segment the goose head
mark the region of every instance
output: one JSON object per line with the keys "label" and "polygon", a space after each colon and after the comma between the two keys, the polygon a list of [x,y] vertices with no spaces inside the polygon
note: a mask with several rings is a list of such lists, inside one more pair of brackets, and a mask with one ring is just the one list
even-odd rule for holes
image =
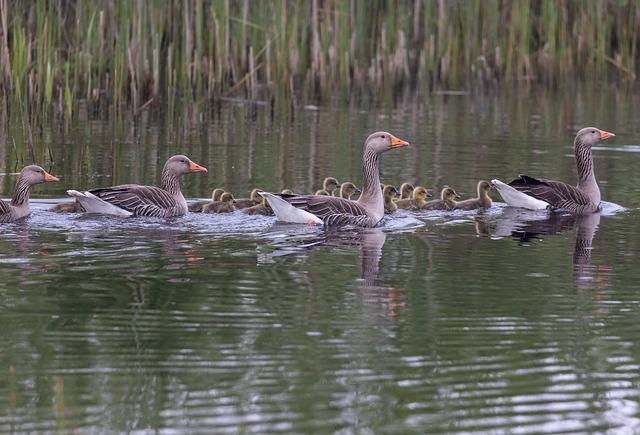
{"label": "goose head", "polygon": [[217,189],[213,189],[212,194],[212,200],[215,201],[220,201],[220,199],[223,193],[225,193],[224,189],[220,188],[215,188]]}
{"label": "goose head", "polygon": [[574,147],[578,148],[587,146],[586,147],[590,148],[594,145],[599,142],[616,136],[614,133],[607,132],[594,127],[587,127],[580,130],[576,135],[574,142]]}
{"label": "goose head", "polygon": [[324,190],[330,194],[336,189],[340,187],[341,185],[336,178],[332,177],[328,177],[324,179],[323,184],[323,190]]}
{"label": "goose head", "polygon": [[340,197],[349,199],[354,193],[359,193],[362,191],[356,187],[354,183],[350,182],[343,182],[340,188]]}
{"label": "goose head", "polygon": [[450,187],[446,187],[442,190],[441,195],[441,199],[448,202],[455,202],[455,198],[456,199],[461,197],[456,193],[454,189]]}
{"label": "goose head", "polygon": [[385,185],[383,189],[383,196],[385,200],[386,201],[391,200],[394,198],[398,197],[399,193],[397,189],[392,185]]}
{"label": "goose head", "polygon": [[231,204],[235,203],[235,200],[233,194],[229,192],[226,192],[221,195],[220,202],[224,203]]}
{"label": "goose head", "polygon": [[262,190],[260,189],[253,189],[251,192],[250,198],[256,203],[261,203],[263,199],[261,195],[258,193]]}
{"label": "goose head", "polygon": [[488,196],[489,191],[493,189],[493,185],[489,182],[484,180],[482,180],[478,182],[477,189],[478,196],[479,198],[483,198]]}
{"label": "goose head", "polygon": [[175,155],[168,159],[164,166],[163,172],[168,172],[174,175],[179,176],[192,172],[207,172],[206,168],[197,164],[184,155]]}
{"label": "goose head", "polygon": [[37,165],[28,165],[22,169],[20,173],[19,178],[25,181],[30,185],[33,185],[48,182],[56,182],[60,181],[58,177],[53,176],[47,172],[41,167]]}
{"label": "goose head", "polygon": [[365,152],[371,152],[378,154],[397,148],[409,146],[409,143],[394,136],[387,132],[382,131],[371,134],[367,139],[365,143]]}
{"label": "goose head", "polygon": [[407,182],[405,182],[401,185],[400,190],[401,198],[410,198],[412,195],[414,191],[414,187],[411,183]]}
{"label": "goose head", "polygon": [[421,186],[417,186],[413,191],[412,195],[412,199],[421,201],[426,199],[429,195],[427,189]]}

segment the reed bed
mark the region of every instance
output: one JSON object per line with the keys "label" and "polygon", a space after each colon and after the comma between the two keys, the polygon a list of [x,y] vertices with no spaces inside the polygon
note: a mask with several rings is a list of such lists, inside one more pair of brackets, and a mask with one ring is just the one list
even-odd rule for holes
{"label": "reed bed", "polygon": [[408,86],[418,90],[467,91],[478,86],[511,86],[515,83],[534,83],[556,87],[575,80],[634,82],[638,65],[636,57],[640,37],[638,5],[633,1],[515,0],[311,0],[303,2],[279,0],[38,0],[32,1],[0,0],[0,103],[5,110],[18,111],[29,123],[58,114],[67,119],[73,116],[79,101],[86,102],[93,109],[117,113],[126,107],[135,113],[153,107],[173,112],[177,102],[201,105],[232,98],[256,100],[324,101],[338,97],[345,102],[358,95],[380,95]]}

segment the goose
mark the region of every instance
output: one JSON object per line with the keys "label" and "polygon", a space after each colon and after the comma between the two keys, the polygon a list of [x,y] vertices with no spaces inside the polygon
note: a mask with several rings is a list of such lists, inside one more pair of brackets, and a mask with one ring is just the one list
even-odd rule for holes
{"label": "goose", "polygon": [[315,191],[315,195],[318,195],[331,196],[330,193],[323,189],[322,189]]}
{"label": "goose", "polygon": [[426,199],[429,195],[427,189],[421,186],[417,186],[413,191],[411,198],[405,199],[399,199],[395,201],[395,205],[396,205],[398,209],[411,210],[420,210],[422,206],[426,205]]}
{"label": "goose", "polygon": [[77,199],[73,201],[65,201],[52,205],[47,211],[58,213],[78,213],[85,212],[85,210]]}
{"label": "goose", "polygon": [[251,193],[249,198],[243,198],[235,199],[235,205],[234,203],[236,209],[242,209],[257,205],[262,202],[262,197],[259,193],[261,189],[252,189]]}
{"label": "goose", "polygon": [[452,187],[445,187],[441,192],[441,199],[432,200],[427,202],[422,206],[421,210],[453,210],[456,205],[455,199],[460,197],[459,196]]}
{"label": "goose", "polygon": [[414,190],[414,186],[410,183],[408,182],[404,182],[400,187],[400,198],[396,199],[396,201],[404,199],[411,199]]}
{"label": "goose", "polygon": [[455,208],[457,210],[473,210],[481,208],[490,208],[492,204],[492,201],[488,194],[492,188],[492,184],[484,180],[480,180],[477,185],[477,198],[469,199],[457,202]]}
{"label": "goose", "polygon": [[395,212],[398,208],[394,200],[398,197],[399,193],[397,189],[392,185],[385,185],[382,189],[382,193],[384,200],[384,210],[385,214],[389,214]]}
{"label": "goose", "polygon": [[347,199],[351,199],[351,196],[356,193],[361,193],[361,190],[356,187],[354,183],[350,182],[345,182],[341,184],[340,189],[339,197]]}
{"label": "goose", "polygon": [[0,223],[9,223],[27,216],[30,214],[29,199],[32,187],[37,184],[48,182],[59,182],[58,178],[48,173],[42,168],[36,165],[28,165],[23,168],[20,173],[17,180],[13,196],[10,202],[0,201]]}
{"label": "goose", "polygon": [[236,210],[235,201],[233,196],[230,192],[225,192],[221,197],[220,201],[216,201],[211,203],[204,206],[202,210],[203,213],[230,213]]}
{"label": "goose", "polygon": [[176,155],[169,158],[164,166],[161,179],[163,187],[129,184],[103,188],[97,188],[82,192],[68,189],[67,194],[77,198],[88,212],[108,214],[119,216],[132,216],[170,217],[184,215],[188,210],[186,201],[180,189],[179,177],[184,174],[192,172],[207,172],[207,169],[195,163],[183,155]]}
{"label": "goose", "polygon": [[600,191],[594,174],[592,152],[593,145],[601,141],[614,137],[616,135],[591,126],[578,131],[574,140],[574,152],[578,176],[578,182],[575,187],[566,183],[522,175],[506,184],[495,178],[492,182],[508,206],[519,207],[536,210],[543,209],[560,209],[579,214],[592,213],[598,211],[601,200]]}
{"label": "goose", "polygon": [[363,157],[363,186],[361,194],[357,202],[342,198],[319,195],[276,195],[264,192],[260,194],[266,197],[274,211],[278,220],[288,222],[324,224],[326,226],[338,226],[351,225],[359,227],[376,227],[384,215],[384,200],[380,186],[379,171],[380,155],[389,150],[409,146],[408,142],[399,139],[387,132],[376,132],[369,136],[364,144]]}
{"label": "goose", "polygon": [[188,210],[191,212],[202,212],[203,207],[214,202],[219,201],[223,193],[225,193],[224,189],[220,188],[216,188],[212,190],[211,200],[198,201],[192,202],[188,204]]}
{"label": "goose", "polygon": [[341,183],[335,178],[333,177],[326,177],[323,181],[323,185],[322,190],[325,190],[332,197],[333,193],[336,189],[341,187]]}

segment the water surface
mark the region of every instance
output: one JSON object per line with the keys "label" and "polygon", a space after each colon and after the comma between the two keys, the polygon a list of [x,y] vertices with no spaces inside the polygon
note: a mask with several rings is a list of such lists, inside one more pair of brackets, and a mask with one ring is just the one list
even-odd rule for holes
{"label": "water surface", "polygon": [[[0,233],[1,357],[0,364],[1,432],[156,432],[521,433],[635,432],[640,428],[638,295],[639,183],[635,162],[640,145],[635,136],[635,96],[609,97],[586,91],[568,99],[562,95],[534,95],[522,100],[500,95],[407,97],[388,107],[322,108],[273,115],[268,108],[227,105],[206,121],[176,126],[143,118],[133,127],[109,129],[110,121],[90,119],[69,136],[51,127],[37,147],[51,150],[55,161],[52,171],[62,182],[35,188],[32,216],[20,222],[4,225]],[[361,183],[361,146],[368,133],[385,128],[412,145],[383,155],[381,180],[386,183],[414,182],[439,191],[443,184],[452,185],[464,198],[473,196],[478,179],[509,179],[521,172],[569,181],[576,177],[570,144],[577,129],[592,124],[618,135],[594,150],[596,173],[606,202],[602,213],[581,218],[565,214],[510,209],[498,202],[486,212],[427,213],[400,212],[385,219],[380,229],[328,231],[316,227],[276,223],[275,218],[192,214],[171,220],[52,214],[46,208],[65,197],[66,190],[130,182],[155,183],[166,157],[184,152],[211,172],[184,176],[183,189],[189,198],[204,198],[219,185],[244,197],[253,186],[275,191],[287,187],[300,191],[315,191],[325,175]],[[2,176],[3,198],[9,196],[16,177]],[[5,150],[6,173],[13,171],[13,150]],[[7,135],[20,138],[19,125]]]}

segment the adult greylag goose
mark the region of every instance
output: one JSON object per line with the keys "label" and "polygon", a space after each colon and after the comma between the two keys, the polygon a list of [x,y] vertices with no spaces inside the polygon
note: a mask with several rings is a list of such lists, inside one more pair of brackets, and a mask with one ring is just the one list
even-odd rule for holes
{"label": "adult greylag goose", "polygon": [[361,190],[356,187],[354,183],[350,182],[345,182],[341,184],[339,193],[339,197],[347,199],[351,199],[351,196],[356,193],[361,193]]}
{"label": "adult greylag goose", "polygon": [[77,199],[72,201],[65,201],[52,205],[47,211],[58,213],[78,213],[85,212],[85,210]]}
{"label": "adult greylag goose", "polygon": [[260,194],[266,197],[279,220],[287,222],[308,223],[323,223],[327,226],[338,226],[351,225],[359,227],[375,227],[384,216],[384,199],[380,188],[379,167],[381,154],[389,150],[409,146],[408,142],[399,139],[387,132],[376,132],[369,136],[364,144],[363,161],[363,183],[362,192],[357,201],[336,197],[320,195],[276,195],[264,192]]}
{"label": "adult greylag goose", "polygon": [[490,208],[492,204],[492,201],[488,194],[492,188],[492,184],[484,180],[480,180],[477,185],[477,198],[469,199],[457,202],[456,203],[455,209],[464,210],[473,210],[481,208]]}
{"label": "adult greylag goose", "polygon": [[404,182],[400,187],[400,198],[396,199],[396,201],[404,199],[411,199],[414,191],[414,185],[408,182]]}
{"label": "adult greylag goose", "polygon": [[413,190],[411,198],[405,199],[399,199],[395,201],[395,205],[396,205],[398,209],[411,210],[420,210],[426,203],[426,199],[429,195],[428,190],[420,185]]}
{"label": "adult greylag goose", "polygon": [[449,211],[454,209],[456,205],[455,199],[460,197],[459,196],[452,187],[445,187],[441,192],[441,198],[439,199],[428,201],[422,206],[421,210],[445,210]]}
{"label": "adult greylag goose", "polygon": [[236,199],[234,204],[236,209],[242,209],[254,206],[261,203],[263,198],[259,193],[261,189],[252,189],[251,193],[249,198],[240,198]]}
{"label": "adult greylag goose", "polygon": [[188,203],[188,210],[191,212],[202,212],[203,207],[214,202],[219,201],[223,193],[225,193],[224,189],[220,188],[216,188],[212,190],[211,200],[197,201]]}
{"label": "adult greylag goose", "polygon": [[45,182],[58,182],[59,179],[46,172],[44,169],[36,165],[28,165],[22,169],[18,177],[15,188],[14,193],[10,202],[0,201],[0,223],[5,223],[12,222],[27,216],[30,214],[29,198],[33,186]]}
{"label": "adult greylag goose", "polygon": [[161,179],[161,187],[132,184],[119,185],[110,187],[93,189],[83,192],[69,189],[68,194],[77,198],[88,212],[108,214],[119,216],[132,216],[170,217],[184,215],[188,210],[186,201],[180,189],[179,177],[189,172],[207,172],[207,169],[195,163],[183,155],[175,155],[168,159],[164,166]]}
{"label": "adult greylag goose", "polygon": [[601,197],[593,169],[592,146],[597,143],[615,136],[615,134],[592,127],[588,127],[579,130],[574,140],[574,152],[578,176],[578,182],[575,187],[566,183],[522,175],[506,184],[496,179],[492,180],[494,186],[509,206],[533,209],[560,209],[579,214],[596,212],[599,208]]}
{"label": "adult greylag goose", "polygon": [[229,192],[225,192],[221,197],[220,201],[216,201],[211,203],[204,206],[202,210],[203,213],[230,213],[236,210],[235,201],[233,195]]}
{"label": "adult greylag goose", "polygon": [[389,214],[395,212],[398,208],[395,203],[395,199],[399,196],[398,190],[392,185],[386,185],[382,188],[382,192],[384,203],[384,210],[385,214]]}

